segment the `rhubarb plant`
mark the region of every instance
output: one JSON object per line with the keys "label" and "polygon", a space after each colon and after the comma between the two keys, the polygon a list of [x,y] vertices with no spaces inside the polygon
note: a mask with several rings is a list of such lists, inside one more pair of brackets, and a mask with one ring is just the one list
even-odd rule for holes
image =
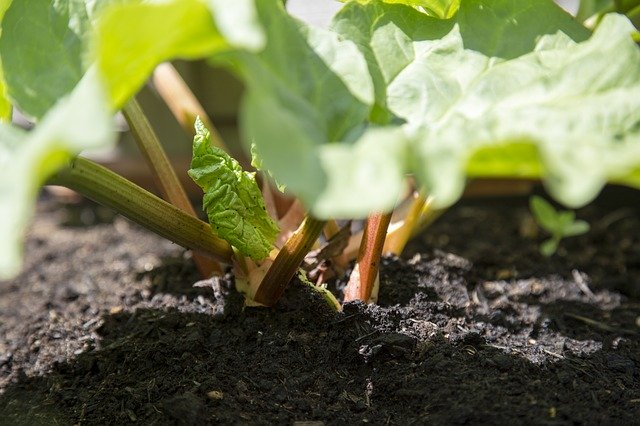
{"label": "rhubarb plant", "polygon": [[[0,40],[0,118],[8,119],[8,101],[39,122],[30,134],[4,123],[0,128],[0,232],[11,237],[0,241],[0,276],[11,276],[19,266],[19,246],[38,187],[48,179],[78,189],[181,244],[236,267],[237,273],[247,279],[248,298],[272,306],[327,226],[335,230],[334,219],[367,219],[360,250],[346,250],[359,260],[345,298],[374,300],[378,258],[387,246],[397,253],[426,214],[457,202],[470,178],[539,178],[557,201],[574,208],[590,202],[608,181],[640,188],[640,51],[634,40],[639,37],[632,22],[640,2],[584,2],[577,20],[550,0],[347,0],[328,28],[312,27],[290,16],[280,0],[197,0],[137,1],[5,0],[0,2],[1,29]],[[235,74],[246,86],[239,118],[244,145],[255,157],[263,175],[261,192],[250,170],[244,171],[220,146],[208,140],[215,130],[197,122],[191,175],[204,190],[204,202],[211,228],[189,215],[170,175],[162,166],[156,172],[167,179],[165,196],[177,209],[82,159],[71,160],[83,150],[113,143],[108,116],[123,108],[134,129],[140,124],[133,97],[161,62],[176,59],[204,59]],[[268,188],[273,179],[304,207],[296,221],[272,208],[279,192]],[[400,205],[408,205],[400,219],[394,223],[392,212]],[[195,114],[172,108],[182,123]],[[130,195],[134,206],[119,201],[117,193]],[[157,212],[170,212],[179,230]],[[141,143],[143,151],[157,151],[154,144]],[[400,234],[385,245],[386,231]],[[142,131],[138,137],[145,142],[153,132]],[[151,164],[162,160],[160,155],[149,155]],[[277,221],[287,224],[277,237]]]}

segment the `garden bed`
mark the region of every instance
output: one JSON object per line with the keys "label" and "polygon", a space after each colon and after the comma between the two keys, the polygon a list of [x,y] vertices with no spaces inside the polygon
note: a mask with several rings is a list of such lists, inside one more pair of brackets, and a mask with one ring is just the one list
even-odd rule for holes
{"label": "garden bed", "polygon": [[316,296],[296,281],[274,309],[242,309],[242,298],[232,290],[231,278],[200,283],[190,259],[180,248],[94,206],[76,208],[76,216],[92,225],[76,227],[55,199],[43,199],[28,238],[26,271],[14,281],[0,283],[0,423],[23,424],[187,424],[240,423],[263,424],[322,421],[328,424],[372,423],[377,424],[506,424],[637,423],[640,412],[640,221],[638,195],[610,189],[599,205],[578,212],[594,228],[586,235],[563,241],[559,254],[547,260],[536,251],[541,240],[529,218],[526,198],[464,202],[449,211],[409,247],[404,259],[388,258],[382,263],[379,305],[348,304],[340,315],[331,313]]}

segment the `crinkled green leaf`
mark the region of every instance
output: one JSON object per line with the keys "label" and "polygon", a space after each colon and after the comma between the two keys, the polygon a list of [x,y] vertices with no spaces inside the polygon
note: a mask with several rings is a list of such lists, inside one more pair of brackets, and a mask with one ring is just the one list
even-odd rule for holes
{"label": "crinkled green leaf", "polygon": [[39,119],[62,97],[72,91],[83,75],[88,65],[84,58],[86,38],[92,26],[95,11],[103,1],[63,0],[16,0],[11,3],[2,20],[2,32],[0,38],[0,53],[8,94],[15,104],[25,113]]}
{"label": "crinkled green leaf", "polygon": [[37,192],[46,179],[66,164],[73,157],[85,149],[103,147],[113,143],[114,139],[110,115],[105,97],[94,73],[89,71],[70,95],[60,100],[51,111],[46,114],[34,130],[28,133],[7,124],[0,124],[0,236],[0,278],[8,278],[18,272],[21,262],[21,248],[25,230],[34,207]]}
{"label": "crinkled green leaf", "polygon": [[273,247],[277,235],[279,231],[277,226],[267,213],[262,194],[255,181],[255,174],[243,171],[239,163],[222,150],[211,145],[210,132],[198,118],[195,125],[196,134],[194,138],[192,163],[188,174],[204,191],[203,207],[207,214],[212,228],[217,235],[227,241],[244,255],[260,261],[268,256]]}
{"label": "crinkled green leaf", "polygon": [[115,108],[119,108],[136,93],[159,63],[173,58],[193,59],[207,56],[234,48],[242,48],[251,51],[261,48],[264,43],[262,31],[256,21],[254,0],[246,0],[230,2],[219,0],[174,0],[163,2],[123,4],[116,4],[106,9],[99,20],[95,45],[95,53],[99,69],[102,74]]}

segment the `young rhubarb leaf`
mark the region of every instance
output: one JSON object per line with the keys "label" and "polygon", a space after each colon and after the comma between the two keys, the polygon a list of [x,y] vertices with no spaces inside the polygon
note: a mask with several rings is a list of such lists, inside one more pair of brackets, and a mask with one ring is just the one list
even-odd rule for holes
{"label": "young rhubarb leaf", "polygon": [[227,241],[244,255],[256,260],[261,260],[268,256],[273,247],[279,229],[267,213],[261,192],[255,181],[255,173],[244,172],[239,163],[219,148],[211,146],[210,133],[198,117],[195,124],[196,134],[193,145],[193,158],[189,175],[204,191],[203,207],[207,214],[212,228],[217,235]]}
{"label": "young rhubarb leaf", "polygon": [[11,2],[5,1],[0,4],[0,17],[3,7],[9,6],[2,19],[2,30],[0,38],[0,56],[9,98],[25,113],[37,119],[41,118],[60,98],[71,92],[83,76],[89,65],[85,60],[85,46],[97,9],[106,1],[46,0],[18,0]]}
{"label": "young rhubarb leaf", "polygon": [[264,43],[262,29],[256,22],[254,0],[246,0],[230,2],[219,0],[175,0],[162,2],[116,4],[105,9],[97,25],[94,54],[115,108],[119,108],[140,89],[155,67],[161,62],[175,58],[192,59],[206,57],[215,53],[237,48],[253,51],[261,48]]}
{"label": "young rhubarb leaf", "polygon": [[107,107],[106,99],[95,73],[90,70],[69,95],[58,102],[54,108],[45,115],[35,129],[27,133],[8,124],[0,124],[0,236],[0,279],[8,278],[18,272],[21,262],[21,248],[25,230],[33,211],[36,196],[41,185],[56,171],[67,164],[71,158],[87,148],[103,148],[113,143],[115,138],[112,131],[111,116]]}

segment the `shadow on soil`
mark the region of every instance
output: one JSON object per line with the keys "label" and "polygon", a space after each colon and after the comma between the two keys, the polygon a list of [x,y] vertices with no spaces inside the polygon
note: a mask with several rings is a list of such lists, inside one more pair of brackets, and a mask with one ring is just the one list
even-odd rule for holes
{"label": "shadow on soil", "polygon": [[[346,305],[344,313],[334,314],[297,284],[275,310],[241,309],[241,300],[232,291],[216,316],[170,310],[145,309],[103,316],[100,346],[56,366],[44,377],[22,377],[0,397],[1,424],[94,424],[98,423],[191,424],[236,423],[267,424],[319,420],[336,425],[364,421],[375,424],[473,423],[496,424],[635,423],[640,412],[639,368],[640,347],[638,335],[625,335],[617,329],[599,330],[597,325],[575,319],[560,321],[566,313],[577,312],[584,318],[600,318],[604,314],[588,304],[558,302],[522,307],[492,308],[506,317],[512,316],[513,327],[507,331],[500,322],[482,320],[486,315],[471,311],[473,304],[456,307],[464,288],[454,285],[446,303],[440,288],[421,283],[428,291],[416,291],[407,303],[383,306]],[[629,312],[617,307],[607,315],[627,318]],[[538,312],[538,318],[529,322],[526,316],[527,308]],[[393,270],[396,260],[387,260],[387,270]],[[493,293],[487,304],[500,299]]]}

